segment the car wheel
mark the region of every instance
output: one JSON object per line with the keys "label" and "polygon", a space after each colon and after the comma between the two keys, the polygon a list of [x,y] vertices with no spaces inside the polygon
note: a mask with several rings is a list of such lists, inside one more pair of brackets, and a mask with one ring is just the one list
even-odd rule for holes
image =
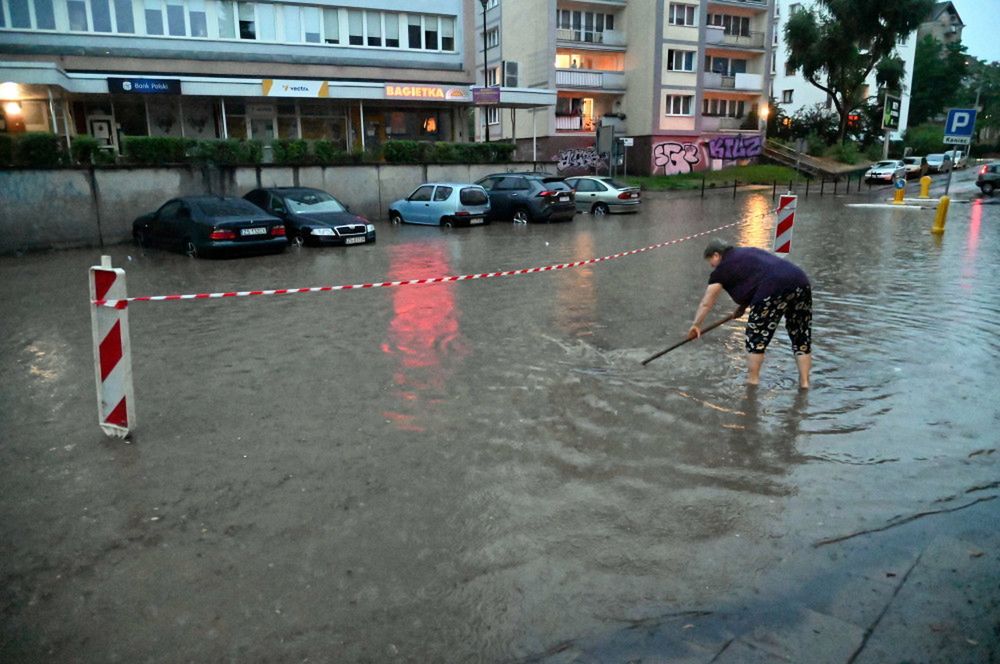
{"label": "car wheel", "polygon": [[523,208],[520,208],[514,211],[513,218],[514,223],[527,224],[530,220],[530,216],[527,210]]}
{"label": "car wheel", "polygon": [[399,212],[395,211],[390,211],[390,222],[395,225],[398,225],[404,222],[403,218]]}
{"label": "car wheel", "polygon": [[304,236],[301,234],[295,234],[292,238],[292,242],[295,246],[300,247],[304,246],[306,242]]}
{"label": "car wheel", "polygon": [[442,217],[439,223],[442,226],[446,228],[453,228],[454,224],[452,219],[447,217]]}
{"label": "car wheel", "polygon": [[984,183],[981,188],[981,190],[985,195],[992,196],[995,190],[995,184],[990,182],[991,183]]}
{"label": "car wheel", "polygon": [[188,256],[194,258],[198,257],[198,251],[197,247],[193,241],[187,238],[184,242],[184,253]]}
{"label": "car wheel", "polygon": [[592,214],[596,216],[604,216],[609,214],[610,210],[608,205],[604,203],[598,203],[593,206],[592,210]]}

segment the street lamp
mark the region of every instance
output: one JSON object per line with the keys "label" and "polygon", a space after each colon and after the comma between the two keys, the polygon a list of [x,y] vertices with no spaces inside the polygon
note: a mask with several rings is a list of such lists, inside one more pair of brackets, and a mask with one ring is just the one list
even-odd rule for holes
{"label": "street lamp", "polygon": [[[488,70],[487,47],[487,8],[488,0],[480,0],[483,11],[483,60],[484,88],[488,87]],[[485,142],[490,142],[489,127],[489,116],[487,107],[483,107],[483,113],[485,137]]]}

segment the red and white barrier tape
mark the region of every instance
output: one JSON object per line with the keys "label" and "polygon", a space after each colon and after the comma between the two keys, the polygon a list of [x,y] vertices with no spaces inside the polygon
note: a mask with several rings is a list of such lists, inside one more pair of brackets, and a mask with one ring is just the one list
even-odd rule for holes
{"label": "red and white barrier tape", "polygon": [[530,274],[573,268],[604,262],[677,244],[708,235],[751,221],[749,219],[720,226],[692,235],[602,257],[545,266],[483,273],[403,280],[315,287],[255,290],[208,293],[129,297],[121,299],[98,299],[92,301],[92,305],[122,309],[132,302],[152,302],[182,300],[216,299],[223,298],[312,293],[418,285],[424,285]]}

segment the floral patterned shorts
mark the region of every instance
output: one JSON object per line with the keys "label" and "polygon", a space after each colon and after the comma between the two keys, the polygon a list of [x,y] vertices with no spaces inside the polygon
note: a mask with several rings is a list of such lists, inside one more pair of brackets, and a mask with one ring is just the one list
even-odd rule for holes
{"label": "floral patterned shorts", "polygon": [[809,354],[811,350],[812,299],[810,286],[804,286],[765,299],[751,307],[745,332],[747,352],[753,354],[763,354],[772,338],[780,320],[784,316],[786,329],[792,344],[795,355]]}

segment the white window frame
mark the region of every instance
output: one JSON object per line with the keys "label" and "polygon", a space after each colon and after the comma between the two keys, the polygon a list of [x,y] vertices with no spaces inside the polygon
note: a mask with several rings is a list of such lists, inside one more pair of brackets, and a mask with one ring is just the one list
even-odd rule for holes
{"label": "white window frame", "polygon": [[690,73],[695,71],[695,51],[679,49],[668,49],[668,58],[667,67],[668,71],[677,72],[686,72]]}
{"label": "white window frame", "polygon": [[[693,105],[694,95],[674,94],[667,94],[665,98],[665,115],[673,117],[691,117],[693,114]],[[677,101],[680,107],[680,112],[674,112],[675,101]],[[685,106],[688,108],[685,113]]]}
{"label": "white window frame", "polygon": [[[668,24],[675,26],[693,27],[697,25],[697,11],[698,7],[694,5],[676,2],[671,2],[669,6]],[[690,22],[688,22],[688,15],[690,15]]]}
{"label": "white window frame", "polygon": [[782,103],[793,103],[794,89],[784,89],[782,92]]}

